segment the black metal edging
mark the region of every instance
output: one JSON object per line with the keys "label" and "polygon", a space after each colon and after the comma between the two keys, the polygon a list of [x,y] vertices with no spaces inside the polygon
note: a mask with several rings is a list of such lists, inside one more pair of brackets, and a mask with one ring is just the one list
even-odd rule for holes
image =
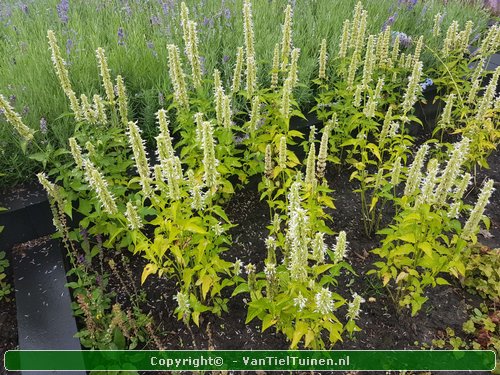
{"label": "black metal edging", "polygon": [[[3,195],[0,199],[0,206],[6,207],[7,211],[0,212],[0,225],[6,226],[0,236],[0,248],[6,250],[12,248],[12,251],[7,251],[12,262],[17,313],[18,334],[19,348],[27,350],[40,349],[81,350],[80,341],[74,337],[77,332],[77,327],[71,305],[71,296],[66,284],[66,273],[60,240],[40,241],[33,246],[25,247],[12,245],[33,240],[54,233],[55,229],[52,223],[52,215],[46,195],[35,187],[30,189],[18,189],[16,194]],[[64,374],[83,375],[86,372],[35,372],[31,371],[24,374],[29,375]]]}

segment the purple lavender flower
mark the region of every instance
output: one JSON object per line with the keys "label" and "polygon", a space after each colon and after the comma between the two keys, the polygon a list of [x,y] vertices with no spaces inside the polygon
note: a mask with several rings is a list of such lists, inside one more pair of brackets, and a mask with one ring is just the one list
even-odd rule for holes
{"label": "purple lavender flower", "polygon": [[40,120],[40,131],[44,134],[46,134],[48,129],[47,126],[47,120],[43,116]]}
{"label": "purple lavender flower", "polygon": [[393,25],[397,17],[398,13],[396,12],[390,16],[384,23],[381,29],[383,31],[385,31],[387,28],[388,27]]}
{"label": "purple lavender flower", "polygon": [[21,5],[20,3],[20,7],[21,11],[25,14],[28,14],[29,12],[28,5],[23,3]]}
{"label": "purple lavender flower", "polygon": [[222,61],[224,64],[228,62],[230,59],[230,57],[226,55],[224,55]]}
{"label": "purple lavender flower", "polygon": [[392,33],[392,37],[393,43],[397,36],[399,36],[400,45],[404,48],[408,48],[412,43],[412,38],[406,34],[402,32],[393,31]]}
{"label": "purple lavender flower", "polygon": [[231,12],[229,8],[224,8],[223,13],[224,16],[226,20],[229,20],[231,17]]}
{"label": "purple lavender flower", "polygon": [[201,71],[202,75],[206,75],[206,70],[205,66],[206,58],[204,56],[200,56],[199,60],[200,62],[201,67]]}
{"label": "purple lavender flower", "polygon": [[67,24],[69,20],[68,14],[69,10],[69,0],[61,0],[59,4],[56,7],[58,15],[59,18],[62,23]]}
{"label": "purple lavender flower", "polygon": [[66,42],[66,52],[67,56],[69,56],[71,52],[72,46],[73,48],[73,43],[72,39],[68,38]]}
{"label": "purple lavender flower", "polygon": [[131,17],[132,15],[132,10],[129,4],[127,2],[122,8],[122,10],[124,10],[127,16],[127,17]]}
{"label": "purple lavender flower", "polygon": [[408,6],[407,5],[408,10],[412,10],[418,2],[418,0],[407,0]]}
{"label": "purple lavender flower", "polygon": [[207,18],[209,17],[204,16],[203,22],[203,26],[206,27],[210,27],[208,28],[213,29],[214,25],[214,20],[211,18]]}
{"label": "purple lavender flower", "polygon": [[169,13],[174,7],[174,0],[169,0],[165,1],[163,0],[159,0],[159,1],[161,4],[162,10],[165,16],[167,16]]}
{"label": "purple lavender flower", "polygon": [[423,17],[426,13],[428,11],[429,5],[427,2],[422,9],[420,16]]}
{"label": "purple lavender flower", "polygon": [[160,17],[157,16],[157,15],[153,15],[150,17],[150,21],[151,25],[155,26],[156,25],[161,25],[161,21]]}
{"label": "purple lavender flower", "polygon": [[24,107],[21,113],[21,116],[26,116],[29,112],[30,110],[28,106],[24,106]]}
{"label": "purple lavender flower", "polygon": [[148,49],[150,49],[154,57],[158,57],[158,55],[155,49],[154,45],[152,41],[147,41],[147,45]]}
{"label": "purple lavender flower", "polygon": [[17,98],[16,95],[13,94],[9,96],[9,104],[13,107],[15,107],[16,102]]}
{"label": "purple lavender flower", "polygon": [[118,44],[123,46],[124,44],[125,46],[124,38],[125,36],[124,31],[122,27],[119,27],[117,33],[118,40]]}

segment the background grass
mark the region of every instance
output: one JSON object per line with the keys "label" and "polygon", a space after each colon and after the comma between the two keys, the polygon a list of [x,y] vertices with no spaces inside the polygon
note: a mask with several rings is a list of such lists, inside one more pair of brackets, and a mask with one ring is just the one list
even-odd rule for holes
{"label": "background grass", "polygon": [[[170,92],[166,46],[171,42],[183,47],[179,15],[180,1],[168,0],[102,0],[70,1],[66,22],[62,13],[58,10],[65,2],[57,0],[42,0],[18,1],[9,0],[0,2],[0,93],[10,98],[17,111],[22,114],[26,124],[35,129],[39,128],[41,118],[47,119],[48,134],[37,133],[41,140],[59,146],[65,146],[74,126],[70,117],[62,115],[69,112],[68,103],[52,68],[46,36],[48,28],[56,32],[63,55],[67,62],[73,87],[78,95],[84,93],[90,97],[95,93],[104,94],[100,85],[95,55],[96,47],[105,48],[112,77],[121,74],[125,79],[134,119],[139,119],[146,136],[154,133],[154,112],[162,105],[159,93],[166,95]],[[299,76],[303,85],[296,91],[296,98],[303,105],[313,100],[313,92],[307,84],[317,73],[318,48],[322,38],[327,38],[329,55],[336,55],[344,20],[351,17],[356,0],[309,0],[291,2],[294,7],[293,30],[293,44],[301,49]],[[363,4],[369,15],[369,33],[378,33],[390,15],[394,15],[396,19],[391,29],[416,37],[422,33],[428,46],[434,47],[432,33],[434,15],[440,12],[444,14],[442,29],[446,29],[453,20],[457,20],[462,28],[468,19],[475,21],[474,35],[484,31],[489,15],[478,2],[448,1],[446,5],[440,0],[419,1],[414,5],[410,0],[363,0]],[[214,67],[220,68],[226,87],[230,84],[237,46],[243,46],[242,0],[185,0],[191,12],[190,17],[198,22],[200,53],[204,60],[205,77],[210,78]],[[286,0],[253,0],[253,9],[259,84],[268,84],[274,46],[281,40],[281,27]],[[20,150],[18,137],[0,116],[0,171],[6,174],[0,184],[4,186],[31,179],[33,171],[39,167],[38,163],[28,159]],[[423,60],[427,67],[436,63],[430,54],[424,53]]]}

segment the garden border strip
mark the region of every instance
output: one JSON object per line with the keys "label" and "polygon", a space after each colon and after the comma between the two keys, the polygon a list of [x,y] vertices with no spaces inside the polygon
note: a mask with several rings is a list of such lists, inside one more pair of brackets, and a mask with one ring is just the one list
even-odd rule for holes
{"label": "garden border strip", "polygon": [[[19,251],[13,252],[14,281],[16,294],[17,317],[20,349],[67,349],[80,350],[81,346],[78,339],[73,336],[78,332],[71,306],[70,292],[66,286],[66,276],[59,240],[50,240],[50,241],[37,245],[25,251]],[[46,372],[29,372],[28,375],[49,374]],[[70,374],[82,375],[86,372],[71,372]]]}
{"label": "garden border strip", "polygon": [[16,193],[9,193],[0,195],[0,207],[4,207],[8,210],[0,212],[0,226],[4,226],[4,230],[0,235],[1,248],[5,250],[12,248],[14,244],[28,241],[54,233],[55,229],[52,223],[52,215],[47,195],[38,184],[19,189]]}

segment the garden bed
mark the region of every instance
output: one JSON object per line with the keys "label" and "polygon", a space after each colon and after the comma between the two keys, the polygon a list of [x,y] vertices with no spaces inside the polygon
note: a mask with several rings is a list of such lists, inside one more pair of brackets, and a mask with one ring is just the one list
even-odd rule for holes
{"label": "garden bed", "polygon": [[[169,87],[151,88],[143,104],[131,78],[113,73],[115,63],[99,45],[95,53],[102,87],[92,93],[72,85],[73,74],[61,51],[60,31],[46,31],[55,72],[72,110],[61,115],[72,125],[69,137],[63,136],[63,146],[49,139],[45,117],[38,132],[14,109],[16,97],[0,95],[0,110],[14,132],[19,148],[29,159],[40,163],[38,180],[48,194],[35,195],[30,214],[22,203],[5,202],[10,216],[2,215],[6,248],[20,242],[8,253],[14,270],[20,348],[145,349],[444,349],[500,349],[500,272],[500,174],[498,68],[491,72],[489,63],[499,48],[500,27],[496,24],[474,37],[481,26],[453,21],[445,32],[442,13],[432,14],[432,31],[413,37],[392,29],[397,13],[388,18],[377,34],[366,35],[371,28],[362,1],[355,6],[352,19],[345,20],[338,45],[326,37],[312,49],[293,34],[295,2],[284,5],[281,43],[275,43],[271,69],[256,64],[264,55],[256,54],[254,24],[251,0],[242,2],[243,47],[237,48],[234,67],[203,72],[195,10],[179,5],[182,34],[181,44],[167,44]],[[52,223],[61,242],[41,243],[44,233],[53,232]],[[51,289],[58,312],[49,311],[44,293]],[[398,10],[414,11],[415,2],[399,2]],[[39,249],[27,240],[39,236],[35,244],[43,247],[43,259],[38,262]],[[43,323],[58,324],[73,328],[60,332]],[[16,339],[7,331],[2,351]],[[26,327],[48,339],[34,341]],[[55,249],[60,244],[66,256],[65,263]],[[119,27],[119,41],[127,44],[123,28]],[[24,311],[25,302],[36,306],[32,313]],[[436,63],[426,66],[429,55]],[[20,269],[34,278],[17,274]]]}
{"label": "garden bed", "polygon": [[[473,339],[462,332],[462,324],[468,320],[473,308],[478,308],[483,299],[467,292],[456,283],[451,286],[439,286],[428,293],[429,299],[424,310],[414,318],[407,311],[399,315],[386,291],[375,277],[365,275],[377,258],[369,251],[379,245],[378,237],[368,238],[359,219],[360,204],[358,195],[352,192],[353,183],[348,181],[348,173],[337,174],[333,169],[327,175],[330,186],[334,191],[336,209],[331,212],[333,218],[332,229],[336,231],[345,230],[349,241],[348,260],[358,277],[346,272],[339,278],[339,284],[336,289],[340,294],[348,295],[357,290],[367,301],[363,306],[359,325],[362,330],[353,337],[335,345],[334,349],[418,349],[432,344],[432,340],[447,338],[447,329],[451,329],[466,340]],[[260,322],[255,321],[245,325],[247,311],[245,298],[241,296],[231,299],[228,312],[219,317],[209,316],[198,327],[192,325],[189,331],[184,324],[173,317],[176,305],[172,298],[177,289],[173,282],[165,279],[149,278],[142,287],[146,294],[146,301],[143,306],[144,311],[153,314],[159,342],[164,349],[287,349],[289,345],[283,335],[269,332],[262,333]],[[264,241],[268,234],[267,226],[269,212],[265,201],[260,201],[255,182],[238,192],[227,205],[227,215],[237,226],[231,229],[234,244],[222,257],[230,261],[239,259],[245,263],[265,259],[266,253]],[[123,262],[122,254],[108,253],[105,260],[114,259],[117,264],[128,264],[136,287],[121,282],[116,278],[109,284],[109,289],[117,292],[116,300],[125,306],[129,304],[128,294],[140,289],[140,274],[146,262],[129,254],[125,254],[129,261]],[[0,352],[17,348],[17,331],[15,301],[12,297],[9,302],[3,301],[0,316],[1,321]],[[500,189],[496,190],[486,214],[491,218],[491,229],[480,237],[480,242],[492,248],[500,248]],[[500,180],[500,151],[490,155],[490,170],[481,170],[476,179],[481,182],[486,177]],[[478,189],[472,186],[467,198],[472,202],[477,198]],[[124,267],[117,272],[124,275],[129,273]],[[158,348],[153,341],[147,345],[151,349]],[[263,268],[263,261],[257,261],[257,268]],[[24,251],[30,251],[30,246],[24,246]],[[80,320],[80,328],[85,327]]]}

